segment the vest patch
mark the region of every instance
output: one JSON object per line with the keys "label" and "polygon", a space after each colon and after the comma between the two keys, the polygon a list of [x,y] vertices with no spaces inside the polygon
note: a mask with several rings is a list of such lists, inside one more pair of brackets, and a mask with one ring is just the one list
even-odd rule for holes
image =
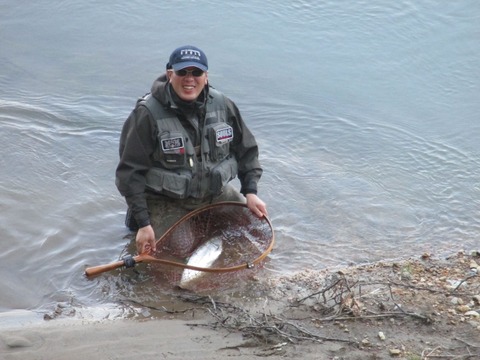
{"label": "vest patch", "polygon": [[185,153],[184,141],[182,137],[177,137],[173,138],[163,139],[161,141],[162,150],[165,152]]}
{"label": "vest patch", "polygon": [[233,128],[230,126],[216,130],[216,141],[217,145],[225,144],[226,143],[232,141],[233,137]]}

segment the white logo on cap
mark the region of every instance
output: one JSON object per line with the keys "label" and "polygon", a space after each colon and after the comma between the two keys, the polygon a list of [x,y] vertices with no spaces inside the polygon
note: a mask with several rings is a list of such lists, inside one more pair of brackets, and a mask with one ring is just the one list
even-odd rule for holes
{"label": "white logo on cap", "polygon": [[199,51],[192,49],[182,49],[181,52],[181,56],[194,57],[200,58],[201,57],[201,53]]}

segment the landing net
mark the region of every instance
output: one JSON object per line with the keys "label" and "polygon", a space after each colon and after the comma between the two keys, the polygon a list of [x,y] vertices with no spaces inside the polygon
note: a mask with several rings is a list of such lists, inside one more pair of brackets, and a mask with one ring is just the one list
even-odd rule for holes
{"label": "landing net", "polygon": [[157,242],[154,257],[158,259],[163,259],[195,266],[210,272],[228,272],[253,267],[261,263],[273,248],[274,240],[274,233],[272,225],[267,217],[259,218],[244,204],[235,202],[222,202],[207,206],[189,213],[174,224]]}

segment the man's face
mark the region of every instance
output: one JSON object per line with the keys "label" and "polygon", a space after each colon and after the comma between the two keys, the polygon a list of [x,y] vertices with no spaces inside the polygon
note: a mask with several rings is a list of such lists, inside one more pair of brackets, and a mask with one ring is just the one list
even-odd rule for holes
{"label": "man's face", "polygon": [[208,81],[208,74],[199,69],[195,67],[189,67],[178,71],[168,70],[167,75],[173,88],[176,93],[182,100],[190,102],[196,100],[203,90],[206,85]]}

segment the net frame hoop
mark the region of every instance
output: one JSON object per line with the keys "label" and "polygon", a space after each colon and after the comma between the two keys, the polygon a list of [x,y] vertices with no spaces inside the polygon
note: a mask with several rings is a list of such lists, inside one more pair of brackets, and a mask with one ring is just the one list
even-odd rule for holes
{"label": "net frame hoop", "polygon": [[[243,269],[248,269],[252,268],[266,258],[273,248],[275,241],[275,236],[273,226],[270,220],[267,216],[264,216],[260,219],[264,219],[267,223],[271,230],[272,234],[269,245],[261,255],[252,261],[229,267],[213,268],[200,267],[169,260],[156,258],[150,255],[142,254],[134,257],[135,262],[147,262],[173,266],[193,270],[205,272],[226,272],[237,271]],[[157,245],[161,244],[162,240],[170,234],[181,223],[202,212],[218,207],[229,205],[248,208],[246,204],[232,201],[225,201],[223,202],[213,203],[192,211],[184,216],[173,224],[156,242]]]}

